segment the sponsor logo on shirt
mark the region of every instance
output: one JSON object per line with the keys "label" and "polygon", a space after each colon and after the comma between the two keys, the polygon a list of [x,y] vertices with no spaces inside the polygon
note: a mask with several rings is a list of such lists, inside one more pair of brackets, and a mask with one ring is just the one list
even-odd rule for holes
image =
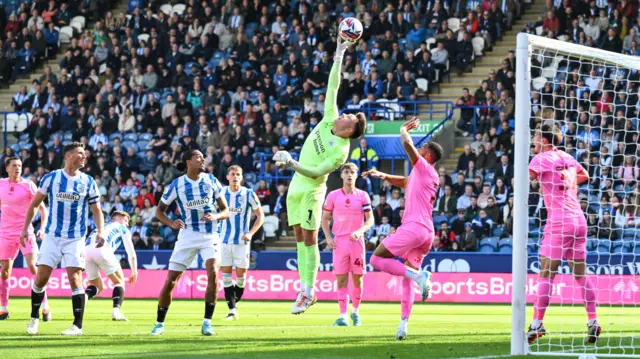
{"label": "sponsor logo on shirt", "polygon": [[55,196],[58,201],[71,203],[72,202],[76,202],[80,201],[80,196],[78,193],[68,192],[57,192]]}
{"label": "sponsor logo on shirt", "polygon": [[313,143],[316,154],[326,153],[325,152],[325,148],[322,142],[322,139],[318,132],[316,135],[314,139],[313,138]]}
{"label": "sponsor logo on shirt", "polygon": [[232,207],[234,208],[229,208],[229,211],[230,213],[239,214],[242,212],[242,207]]}
{"label": "sponsor logo on shirt", "polygon": [[200,199],[196,199],[189,201],[186,202],[186,207],[189,209],[200,209],[210,204],[210,197]]}

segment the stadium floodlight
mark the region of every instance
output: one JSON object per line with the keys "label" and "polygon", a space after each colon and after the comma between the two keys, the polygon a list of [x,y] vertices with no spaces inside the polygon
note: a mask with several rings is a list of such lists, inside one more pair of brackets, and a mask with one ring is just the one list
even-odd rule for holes
{"label": "stadium floodlight", "polygon": [[[537,249],[544,234],[544,207],[533,192],[531,197],[528,169],[531,151],[530,145],[533,131],[542,124],[552,125],[565,134],[561,147],[565,148],[591,173],[597,173],[601,182],[595,187],[593,183],[580,185],[577,189],[590,205],[606,206],[610,194],[624,200],[640,193],[636,188],[617,178],[618,169],[630,158],[637,172],[638,129],[637,115],[640,110],[638,95],[640,83],[640,57],[630,56],[548,38],[521,33],[517,37],[515,98],[515,179],[514,198],[512,324],[511,355],[542,355],[640,358],[640,277],[635,269],[624,264],[636,262],[640,249],[640,231],[633,227],[609,227],[595,226],[597,231],[587,234],[587,253],[592,258],[597,258],[600,266],[588,266],[587,271],[596,290],[598,321],[603,331],[596,345],[585,343],[587,317],[584,306],[584,290],[574,279],[564,261],[554,282],[551,303],[560,305],[550,307],[545,318],[546,335],[528,345],[526,333],[530,318],[526,315],[527,303],[531,304],[537,292],[535,275],[527,275],[531,258],[539,259]],[[597,160],[595,166],[610,167],[614,173],[611,188],[597,168],[588,167],[594,153],[599,158],[614,157],[614,151],[618,151],[624,162],[611,164]],[[612,223],[616,212],[628,213],[625,203],[610,210]],[[618,143],[632,145],[631,152],[617,149]],[[605,229],[610,229],[618,240],[612,241]],[[603,218],[605,210],[598,208],[596,215]]]}

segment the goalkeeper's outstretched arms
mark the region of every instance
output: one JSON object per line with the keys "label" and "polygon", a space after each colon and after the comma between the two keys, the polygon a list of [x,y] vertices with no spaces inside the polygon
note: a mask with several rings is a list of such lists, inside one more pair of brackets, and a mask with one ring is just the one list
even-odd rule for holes
{"label": "goalkeeper's outstretched arms", "polygon": [[342,64],[345,52],[353,43],[345,41],[338,36],[336,50],[334,56],[334,61],[329,76],[325,101],[325,115],[323,120],[328,119],[333,122],[337,116],[338,111],[337,104],[337,96],[341,81]]}
{"label": "goalkeeper's outstretched arms", "polygon": [[326,158],[320,165],[305,165],[293,159],[287,151],[279,151],[274,154],[273,159],[278,167],[283,165],[306,177],[314,179],[329,174],[338,168],[343,164],[343,160],[342,156],[335,156]]}

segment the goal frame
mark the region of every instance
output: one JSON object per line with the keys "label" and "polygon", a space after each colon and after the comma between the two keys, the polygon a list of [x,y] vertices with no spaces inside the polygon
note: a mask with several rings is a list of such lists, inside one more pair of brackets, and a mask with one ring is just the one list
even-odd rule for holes
{"label": "goal frame", "polygon": [[[514,212],[518,214],[514,217],[512,267],[512,282],[513,286],[512,299],[511,355],[521,355],[530,354],[578,357],[583,353],[562,353],[558,352],[540,353],[533,353],[529,351],[529,346],[526,339],[526,289],[528,256],[527,252],[528,230],[528,216],[522,213],[528,213],[529,182],[528,167],[531,135],[529,125],[531,109],[530,95],[531,73],[531,56],[534,47],[551,49],[556,52],[577,57],[581,55],[607,63],[633,69],[640,70],[640,57],[634,57],[598,49],[524,33],[520,33],[517,37],[516,51],[515,118],[515,139],[514,170],[515,174],[514,195]],[[597,353],[598,357],[631,357],[627,354],[611,354]]]}

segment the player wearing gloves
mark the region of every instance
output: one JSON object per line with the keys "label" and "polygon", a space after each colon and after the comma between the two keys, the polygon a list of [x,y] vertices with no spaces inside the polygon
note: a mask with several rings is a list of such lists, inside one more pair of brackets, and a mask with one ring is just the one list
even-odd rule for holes
{"label": "player wearing gloves", "polygon": [[366,124],[366,119],[364,113],[339,115],[336,99],[340,83],[341,66],[345,51],[354,43],[344,41],[339,38],[334,58],[334,62],[329,75],[323,119],[312,131],[301,149],[299,161],[293,160],[287,151],[278,151],[273,158],[276,164],[288,167],[296,172],[290,185],[287,199],[288,221],[294,228],[298,253],[298,268],[300,276],[301,288],[292,310],[293,315],[304,312],[315,302],[314,287],[318,271],[319,255],[317,240],[320,224],[328,174],[339,168],[347,159],[350,146],[350,139],[357,139],[363,135]]}

